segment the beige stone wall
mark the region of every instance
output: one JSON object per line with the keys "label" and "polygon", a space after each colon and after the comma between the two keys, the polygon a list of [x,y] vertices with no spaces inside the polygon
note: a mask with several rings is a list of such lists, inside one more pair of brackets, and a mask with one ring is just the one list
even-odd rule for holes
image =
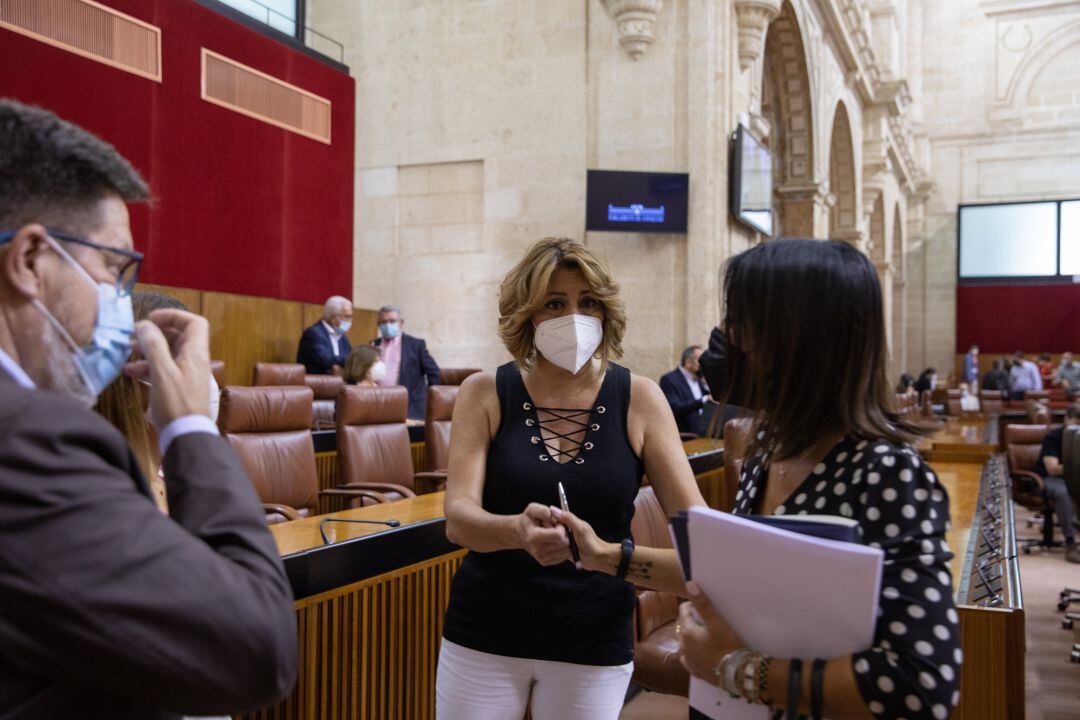
{"label": "beige stone wall", "polygon": [[912,224],[913,243],[909,258],[921,296],[909,308],[909,341],[914,366],[952,367],[955,342],[956,213],[958,204],[1080,197],[1080,2],[1057,2],[1034,0],[951,0],[947,2],[921,0],[911,30],[921,41],[921,91],[915,106],[929,140],[929,165],[934,186],[923,217]]}
{"label": "beige stone wall", "polygon": [[[508,358],[496,335],[498,283],[530,242],[550,234],[576,238],[606,254],[622,284],[629,312],[625,362],[635,371],[655,378],[672,367],[685,344],[704,343],[720,315],[720,268],[724,260],[760,239],[729,219],[728,139],[739,121],[767,134],[771,118],[762,118],[762,61],[744,66],[738,0],[665,0],[652,30],[653,40],[636,61],[622,48],[618,25],[600,0],[446,0],[439,2],[364,0],[308,0],[308,24],[342,41],[357,84],[357,177],[354,297],[365,308],[393,302],[403,307],[407,331],[425,338],[441,365],[492,367]],[[876,99],[884,80],[867,81],[872,67],[897,81],[908,61],[906,0],[792,0],[782,8],[787,44],[797,37],[800,48],[776,47],[774,67],[805,66],[801,81],[787,75],[775,86],[782,92],[805,86],[807,96],[785,101],[783,138],[795,137],[783,213],[820,238],[830,232],[867,250],[878,265],[893,326],[909,325],[892,344],[912,355],[916,309],[902,271],[914,258],[905,234],[896,231],[897,215],[908,225],[911,184],[886,156],[895,146],[886,101]],[[689,229],[686,235],[584,233],[585,176],[590,168],[689,172],[691,179]],[[851,21],[882,48],[882,59],[852,55]],[[842,143],[833,143],[838,107],[848,120]]]}

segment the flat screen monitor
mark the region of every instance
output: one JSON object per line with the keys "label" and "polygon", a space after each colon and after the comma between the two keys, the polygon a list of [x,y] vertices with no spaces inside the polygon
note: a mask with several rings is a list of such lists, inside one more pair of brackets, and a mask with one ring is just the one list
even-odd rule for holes
{"label": "flat screen monitor", "polygon": [[589,170],[587,176],[587,204],[586,231],[610,231],[640,233],[686,233],[688,210],[688,173],[672,173]]}
{"label": "flat screen monitor", "polygon": [[770,237],[773,231],[772,213],[773,207],[772,158],[769,150],[740,124],[736,131],[732,148],[731,175],[731,206],[735,219]]}
{"label": "flat screen monitor", "polygon": [[1058,275],[1058,202],[1049,201],[1004,204],[960,206],[959,211],[959,276],[961,280],[976,278],[1027,278],[1052,277]]}

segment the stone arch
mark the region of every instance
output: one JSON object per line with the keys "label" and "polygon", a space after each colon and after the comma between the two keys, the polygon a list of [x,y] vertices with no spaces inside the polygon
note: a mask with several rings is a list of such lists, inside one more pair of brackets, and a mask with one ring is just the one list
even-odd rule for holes
{"label": "stone arch", "polygon": [[812,237],[814,226],[814,142],[810,77],[801,26],[790,0],[785,0],[778,15],[769,26],[766,37],[762,75],[762,116],[769,120],[770,134],[767,143],[773,156],[774,210],[774,234],[780,235]]}
{"label": "stone arch", "polygon": [[858,212],[855,159],[855,154],[850,122],[846,107],[841,100],[837,105],[834,115],[829,150],[829,189],[835,200],[829,214],[829,227],[830,237],[851,240],[857,239],[858,229]]}
{"label": "stone arch", "polygon": [[1024,58],[1011,77],[1006,92],[1005,100],[994,110],[996,116],[1021,118],[1030,91],[1045,66],[1075,44],[1080,42],[1080,20],[1063,26],[1051,33],[1034,47]]}

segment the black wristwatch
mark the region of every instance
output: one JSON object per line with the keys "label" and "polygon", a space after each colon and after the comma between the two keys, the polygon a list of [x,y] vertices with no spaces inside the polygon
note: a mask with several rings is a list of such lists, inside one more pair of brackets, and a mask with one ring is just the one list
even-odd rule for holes
{"label": "black wristwatch", "polygon": [[626,538],[622,540],[620,559],[616,572],[616,578],[625,580],[635,546],[632,538]]}

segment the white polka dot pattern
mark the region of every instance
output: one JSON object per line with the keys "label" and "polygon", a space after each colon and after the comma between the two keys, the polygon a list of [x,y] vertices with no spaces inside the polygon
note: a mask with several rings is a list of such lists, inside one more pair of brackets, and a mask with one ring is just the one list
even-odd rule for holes
{"label": "white polka dot pattern", "polygon": [[[874,648],[852,656],[856,682],[869,710],[878,718],[945,719],[958,701],[959,670],[962,660],[956,628],[959,619],[952,600],[952,579],[947,567],[952,555],[944,539],[949,513],[948,498],[930,466],[923,464],[913,448],[880,440],[858,440],[848,437],[838,443],[775,513],[808,513],[839,515],[858,519],[863,543],[886,551]],[[768,468],[768,455],[758,455],[745,461],[734,511],[745,515],[755,511],[754,496],[761,497]]]}

